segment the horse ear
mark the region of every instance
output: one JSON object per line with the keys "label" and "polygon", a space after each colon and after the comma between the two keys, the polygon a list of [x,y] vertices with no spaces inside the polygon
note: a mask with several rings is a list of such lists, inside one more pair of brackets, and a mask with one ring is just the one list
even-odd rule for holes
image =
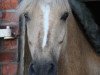
{"label": "horse ear", "polygon": [[16,14],[20,16],[22,14],[26,12],[27,12],[28,7],[32,1],[33,0],[22,0],[16,9]]}

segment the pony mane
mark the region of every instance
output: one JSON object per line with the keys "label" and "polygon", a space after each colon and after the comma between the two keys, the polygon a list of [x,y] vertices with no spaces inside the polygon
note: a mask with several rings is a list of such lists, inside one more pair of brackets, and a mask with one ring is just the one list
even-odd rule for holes
{"label": "pony mane", "polygon": [[85,5],[85,4],[81,2],[83,0],[69,0],[70,5],[72,9],[72,10],[75,14],[78,19],[79,22],[80,20],[81,26],[85,32],[85,33],[91,44],[95,49],[96,52],[99,53],[100,53],[100,31],[98,26],[95,22],[91,14],[91,13]]}

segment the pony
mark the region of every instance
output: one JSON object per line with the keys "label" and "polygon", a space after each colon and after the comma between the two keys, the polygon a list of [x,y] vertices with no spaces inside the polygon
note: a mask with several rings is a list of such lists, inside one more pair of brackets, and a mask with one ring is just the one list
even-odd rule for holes
{"label": "pony", "polygon": [[[24,14],[24,15],[26,19],[27,37],[29,48],[31,55],[32,58],[31,63],[29,67],[29,75],[81,75],[100,75],[100,58],[94,51],[94,49],[90,44],[86,38],[78,25],[80,25],[80,23],[83,25],[83,29],[86,29],[85,33],[87,34],[89,38],[91,42],[91,43],[95,45],[94,47],[96,48],[96,52],[99,52],[100,50],[100,43],[98,42],[99,36],[95,35],[99,29],[94,21],[91,16],[90,13],[82,3],[78,0],[34,0],[23,0],[19,5],[17,8],[17,15],[19,15]],[[76,19],[73,14],[72,12],[73,10],[79,19],[79,21],[77,20]],[[87,10],[86,12],[83,10]],[[91,27],[90,25],[91,23]]]}

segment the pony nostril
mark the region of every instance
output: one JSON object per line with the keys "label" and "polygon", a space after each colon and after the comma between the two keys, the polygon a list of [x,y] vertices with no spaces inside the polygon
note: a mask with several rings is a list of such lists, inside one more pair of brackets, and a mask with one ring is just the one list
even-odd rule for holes
{"label": "pony nostril", "polygon": [[34,65],[32,63],[29,68],[29,75],[36,75],[36,69]]}
{"label": "pony nostril", "polygon": [[56,65],[53,63],[52,62],[49,66],[48,70],[48,74],[50,74],[50,75],[55,73],[56,69]]}

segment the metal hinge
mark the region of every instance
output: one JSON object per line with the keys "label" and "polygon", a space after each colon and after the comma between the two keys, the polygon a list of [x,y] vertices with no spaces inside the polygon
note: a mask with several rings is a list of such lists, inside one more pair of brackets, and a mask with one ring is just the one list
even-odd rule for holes
{"label": "metal hinge", "polygon": [[10,27],[11,26],[6,26],[6,28],[4,29],[0,29],[0,38],[9,39],[14,39],[14,37],[12,35],[12,31]]}

